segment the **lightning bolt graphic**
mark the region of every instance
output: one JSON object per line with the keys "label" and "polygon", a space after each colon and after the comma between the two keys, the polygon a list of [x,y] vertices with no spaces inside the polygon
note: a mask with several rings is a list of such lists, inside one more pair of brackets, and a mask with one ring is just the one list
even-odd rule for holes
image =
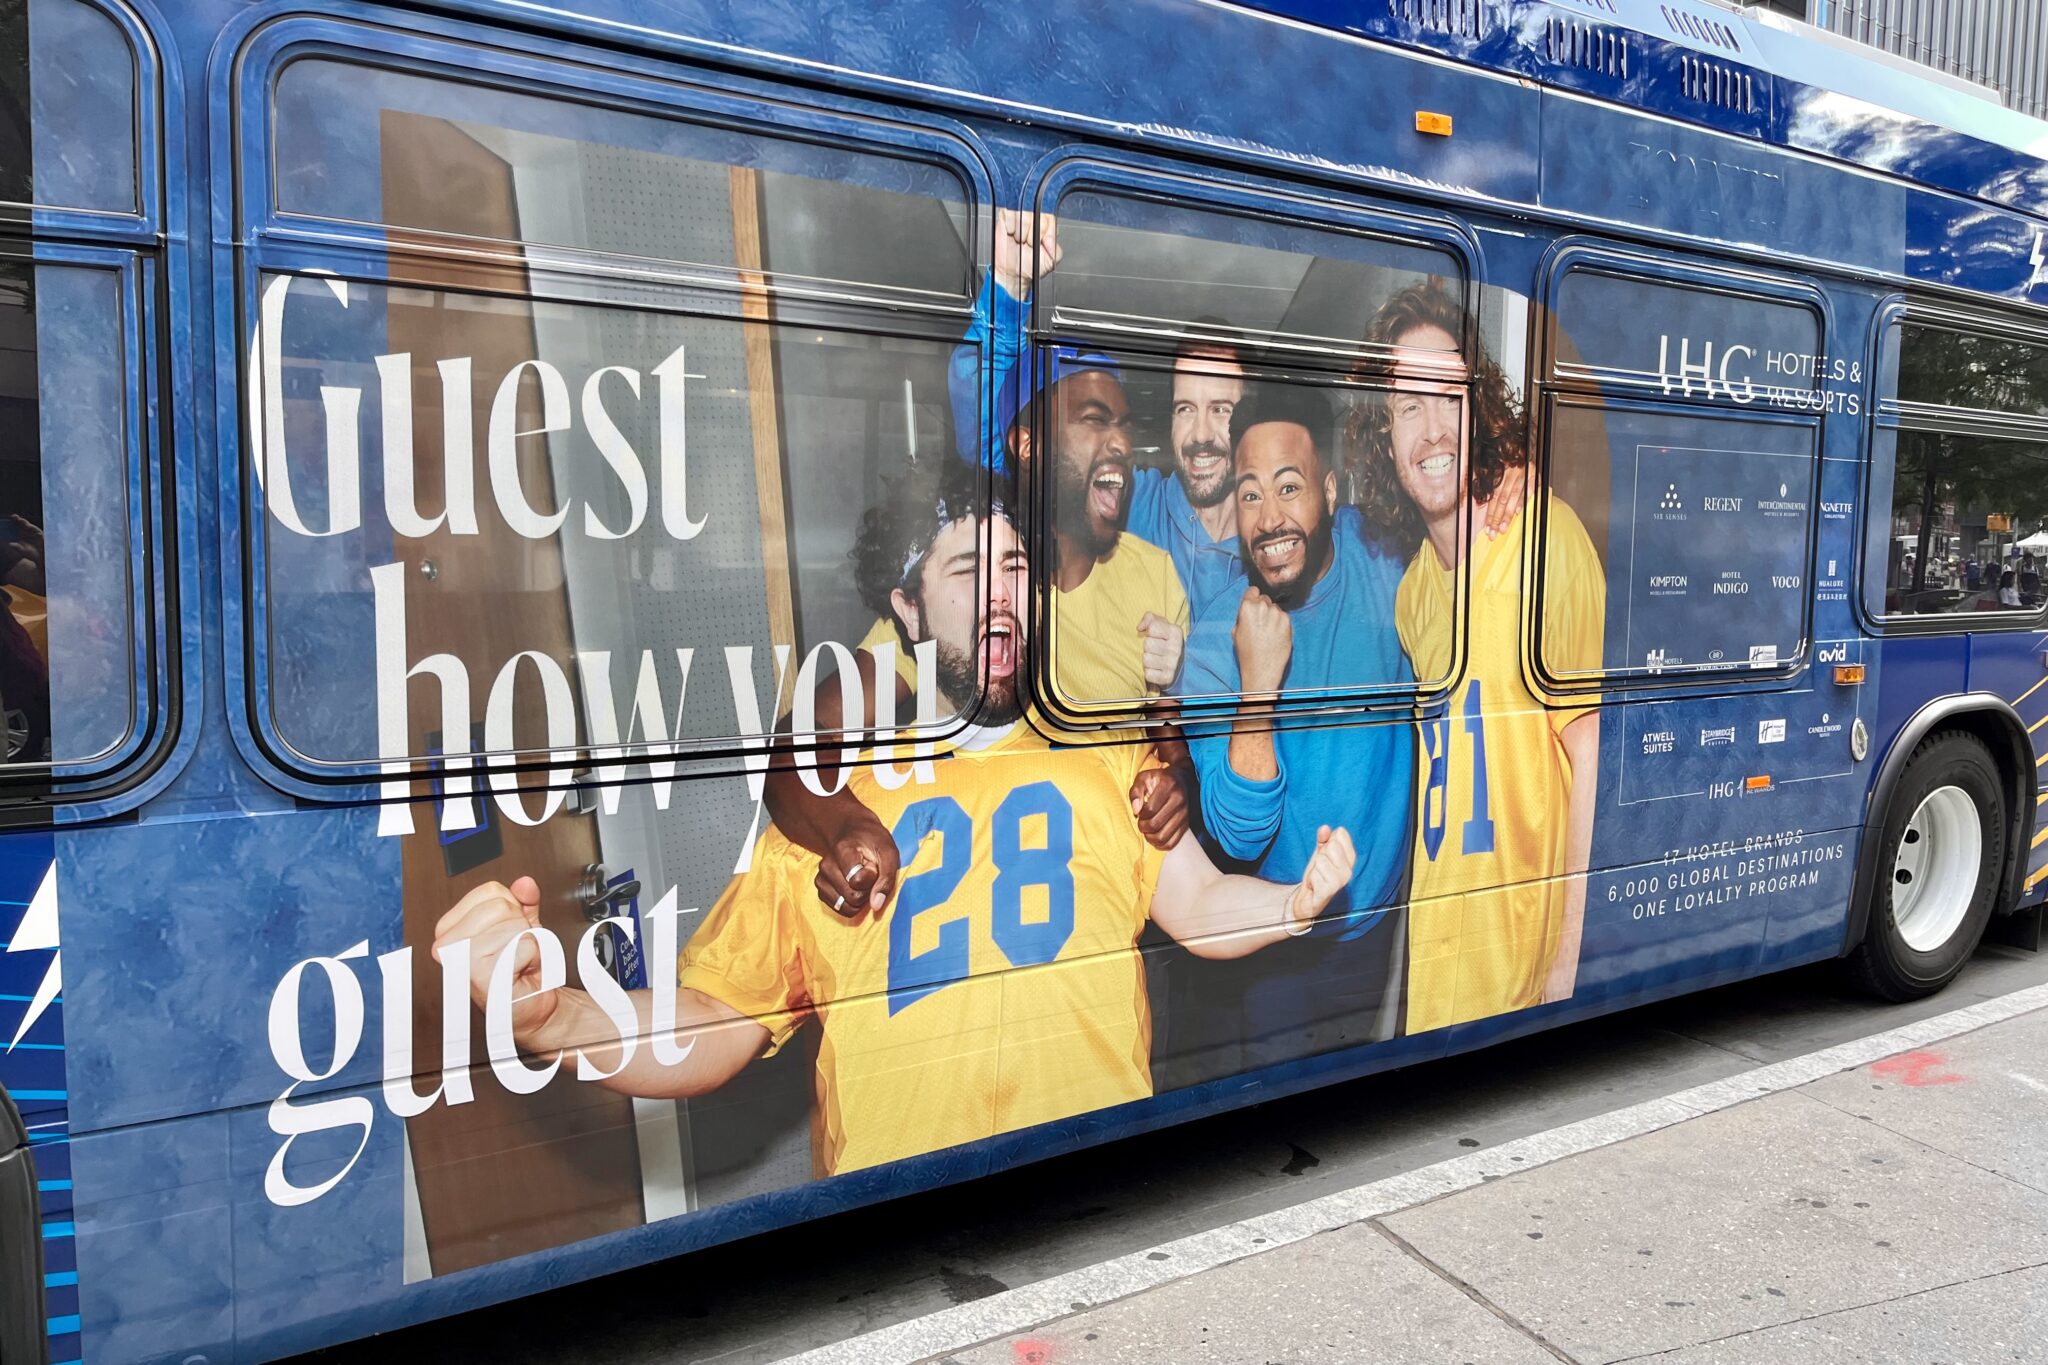
{"label": "lightning bolt graphic", "polygon": [[2029,259],[2035,270],[2028,287],[2048,284],[2048,229],[2039,229],[2037,233],[2035,243]]}
{"label": "lightning bolt graphic", "polygon": [[[9,953],[40,950],[56,950],[59,946],[56,880],[56,862],[52,860],[7,949]],[[53,956],[43,979],[33,996],[7,1050],[11,1053],[47,1009],[61,989],[61,951]]]}

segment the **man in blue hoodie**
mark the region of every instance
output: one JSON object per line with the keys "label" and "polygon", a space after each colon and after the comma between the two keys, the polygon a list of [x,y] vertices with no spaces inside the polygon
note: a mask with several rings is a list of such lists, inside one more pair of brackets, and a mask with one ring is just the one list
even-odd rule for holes
{"label": "man in blue hoodie", "polygon": [[[1174,1030],[1156,1064],[1163,1084],[1183,1084],[1391,1036],[1398,1019],[1398,934],[1381,927],[1389,909],[1399,902],[1412,840],[1413,728],[1404,717],[1347,726],[1292,724],[1258,704],[1284,692],[1290,702],[1410,688],[1414,677],[1395,628],[1393,606],[1403,566],[1367,543],[1355,508],[1338,506],[1336,477],[1330,461],[1335,422],[1323,394],[1300,386],[1263,384],[1236,405],[1232,420],[1237,534],[1249,582],[1241,594],[1216,600],[1193,623],[1180,687],[1197,771],[1204,830],[1216,854],[1272,878],[1306,866],[1322,828],[1348,828],[1358,857],[1350,887],[1333,901],[1316,932],[1247,968],[1188,964],[1174,1010]],[[1244,697],[1233,719],[1196,722],[1205,700]]]}

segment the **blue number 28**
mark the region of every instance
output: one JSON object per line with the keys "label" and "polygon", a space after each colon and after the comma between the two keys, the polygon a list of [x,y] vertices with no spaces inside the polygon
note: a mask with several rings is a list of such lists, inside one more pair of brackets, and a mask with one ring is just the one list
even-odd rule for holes
{"label": "blue number 28", "polygon": [[[993,813],[990,829],[995,877],[989,891],[989,935],[1011,966],[1041,965],[1055,960],[1075,928],[1072,806],[1051,782],[1039,781],[1013,789]],[[973,828],[969,816],[953,797],[938,796],[914,803],[903,812],[892,832],[902,864],[909,865],[924,838],[935,833],[941,840],[940,861],[903,882],[889,917],[889,1008],[892,1015],[927,995],[971,975],[971,906],[962,906],[938,925],[936,943],[919,953],[912,950],[913,926],[920,915],[946,908],[972,867]],[[1041,921],[1025,920],[1025,889],[1043,885],[1047,912]],[[1042,816],[1045,842],[1034,847],[1023,844],[1025,821]]]}

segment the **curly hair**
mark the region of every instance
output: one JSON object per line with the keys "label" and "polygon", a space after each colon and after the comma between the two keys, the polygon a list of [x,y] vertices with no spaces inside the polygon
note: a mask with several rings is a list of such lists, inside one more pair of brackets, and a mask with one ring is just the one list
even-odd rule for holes
{"label": "curly hair", "polygon": [[[913,602],[922,602],[922,563],[941,531],[959,518],[986,516],[992,508],[988,473],[947,458],[936,469],[913,467],[908,473],[885,480],[882,499],[864,511],[849,558],[862,604],[882,619],[896,621],[891,594],[900,588]],[[998,476],[993,496],[993,511],[1008,516],[1007,484]]]}
{"label": "curly hair", "polygon": [[[1405,556],[1420,544],[1425,532],[1421,519],[1401,484],[1392,459],[1389,394],[1381,389],[1360,396],[1343,423],[1341,461],[1370,534],[1388,551]],[[1491,497],[1506,470],[1528,461],[1527,432],[1523,411],[1503,370],[1482,350],[1477,351],[1469,388],[1468,497],[1480,503]],[[1435,327],[1458,339],[1477,334],[1476,320],[1463,308],[1442,279],[1433,278],[1397,293],[1380,309],[1366,329],[1366,342],[1388,349],[1419,328]]]}

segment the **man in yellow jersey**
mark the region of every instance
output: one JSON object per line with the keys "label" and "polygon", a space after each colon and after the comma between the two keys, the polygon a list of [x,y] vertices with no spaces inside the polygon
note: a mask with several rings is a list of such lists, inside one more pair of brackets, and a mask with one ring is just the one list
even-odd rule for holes
{"label": "man in yellow jersey", "polygon": [[864,765],[849,780],[892,830],[905,872],[890,908],[849,918],[818,904],[811,893],[818,860],[771,828],[753,862],[704,918],[682,955],[679,984],[605,1000],[551,981],[533,934],[540,892],[531,878],[477,888],[441,918],[434,950],[469,941],[472,995],[484,1009],[503,954],[514,954],[496,996],[518,1045],[629,1095],[682,1098],[715,1090],[814,1016],[821,1022],[813,1148],[821,1175],[855,1170],[1149,1096],[1149,1011],[1137,939],[1148,918],[1196,954],[1235,957],[1307,931],[1326,903],[1351,880],[1354,853],[1346,831],[1327,831],[1297,884],[1220,874],[1190,835],[1163,853],[1146,844],[1131,813],[1127,790],[1147,751],[1132,745],[1052,753],[1020,716],[1017,680],[1025,554],[1006,513],[953,495],[870,510],[856,552],[866,597],[882,596],[909,642],[933,640],[946,699],[979,721],[924,783]]}
{"label": "man in yellow jersey", "polygon": [[[962,466],[992,470],[1001,485],[1035,460],[1031,405],[1044,392],[1055,562],[1050,608],[1052,681],[1057,705],[1068,713],[1119,712],[1168,690],[1180,676],[1190,616],[1189,599],[1170,553],[1125,530],[1134,489],[1130,409],[1114,359],[1066,345],[1014,356],[995,340],[997,331],[1019,331],[1034,269],[1043,276],[1060,260],[1054,217],[1001,209],[998,213],[998,248],[964,346],[956,353],[950,385]],[[852,913],[886,906],[900,876],[892,844],[848,788],[829,798],[807,788],[793,766],[782,765],[767,776],[763,802],[772,819],[800,845],[827,856],[818,871],[817,892],[824,904]],[[895,716],[915,715],[916,664],[885,610],[860,642],[857,658],[867,710],[860,718],[842,717],[839,679],[820,680],[812,705],[820,732],[874,726],[874,650],[883,643],[896,644]],[[1169,737],[1156,747],[1169,763],[1140,770],[1129,796],[1149,840],[1170,848],[1186,829],[1196,781],[1179,740]],[[981,448],[979,389],[983,359],[996,365],[996,440]]]}
{"label": "man in yellow jersey", "polygon": [[[1350,424],[1351,457],[1374,533],[1414,551],[1396,600],[1396,627],[1419,679],[1451,678],[1460,573],[1470,593],[1468,654],[1445,713],[1421,725],[1423,765],[1411,888],[1407,1029],[1411,1034],[1570,997],[1576,980],[1596,797],[1599,744],[1597,697],[1548,704],[1528,687],[1521,654],[1520,608],[1529,516],[1520,512],[1497,539],[1466,535],[1484,517],[1506,471],[1527,465],[1524,429],[1504,375],[1482,352],[1475,375],[1460,348],[1477,327],[1439,281],[1398,293],[1376,316],[1367,339],[1396,349],[1400,367],[1393,392],[1360,407]],[[1548,664],[1561,670],[1597,672],[1603,665],[1605,582],[1600,560],[1580,520],[1561,499],[1545,498],[1542,642]]]}

